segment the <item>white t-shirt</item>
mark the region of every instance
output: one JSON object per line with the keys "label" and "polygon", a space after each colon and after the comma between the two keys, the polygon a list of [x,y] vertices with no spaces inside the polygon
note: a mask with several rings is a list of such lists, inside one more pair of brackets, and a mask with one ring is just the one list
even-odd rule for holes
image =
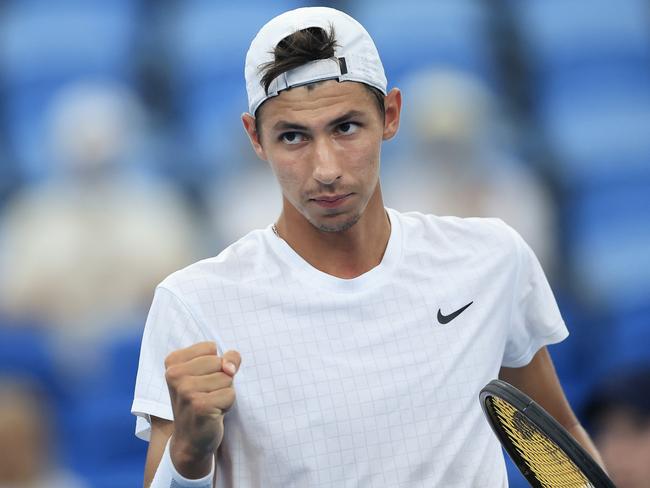
{"label": "white t-shirt", "polygon": [[[145,329],[132,411],[137,416],[136,435],[148,439],[149,415],[173,419],[164,373],[164,357],[172,351],[206,339],[216,341],[219,351],[239,350],[243,362],[235,379],[236,403],[225,417],[225,436],[218,455],[217,478],[219,487],[507,487],[502,451],[481,411],[477,392],[497,375],[501,366],[524,367],[540,347],[563,340],[568,334],[538,260],[517,233],[497,219],[465,219],[389,211],[391,235],[381,264],[355,279],[340,279],[313,269],[269,228],[248,234],[215,257],[199,262],[171,275],[158,286]],[[471,302],[469,306],[447,323],[448,317]]]}

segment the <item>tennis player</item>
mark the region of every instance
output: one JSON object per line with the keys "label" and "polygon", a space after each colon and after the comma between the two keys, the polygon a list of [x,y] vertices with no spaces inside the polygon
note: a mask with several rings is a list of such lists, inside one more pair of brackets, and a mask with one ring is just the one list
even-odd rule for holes
{"label": "tennis player", "polygon": [[596,452],[566,401],[545,346],[563,340],[568,334],[545,276],[532,251],[512,229],[497,219],[466,219],[400,212],[384,207],[379,179],[381,144],[398,132],[402,95],[396,87],[388,91],[382,63],[371,37],[359,23],[339,10],[313,7],[286,12],[264,25],[252,42],[244,65],[250,112],[243,115],[243,125],[258,156],[269,163],[283,191],[283,209],[275,224],[248,234],[216,256],[169,275],[157,288],[144,333],[132,412],[137,416],[136,434],[149,441],[144,484],[155,488],[188,487],[504,487],[508,484],[501,449],[481,411],[477,395],[482,386],[497,376],[521,388],[545,407],[597,458]]}

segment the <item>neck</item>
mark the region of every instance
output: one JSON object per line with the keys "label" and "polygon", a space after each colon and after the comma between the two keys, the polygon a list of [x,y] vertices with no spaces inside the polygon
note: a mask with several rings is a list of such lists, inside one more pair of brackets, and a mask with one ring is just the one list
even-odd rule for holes
{"label": "neck", "polygon": [[385,211],[379,185],[376,189],[361,217],[354,225],[345,231],[335,232],[328,232],[317,229],[289,204],[285,201],[284,209],[276,226],[279,236],[285,240],[294,251],[315,268],[330,275],[345,279],[358,277],[378,265],[382,260],[391,232],[390,221]]}

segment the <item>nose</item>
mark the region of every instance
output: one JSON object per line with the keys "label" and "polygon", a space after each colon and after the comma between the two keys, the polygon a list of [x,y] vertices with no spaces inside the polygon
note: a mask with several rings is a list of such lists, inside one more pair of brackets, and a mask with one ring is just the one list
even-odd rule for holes
{"label": "nose", "polygon": [[337,179],[341,178],[341,168],[337,154],[331,142],[326,138],[320,138],[314,141],[313,164],[313,178],[323,185],[332,185]]}

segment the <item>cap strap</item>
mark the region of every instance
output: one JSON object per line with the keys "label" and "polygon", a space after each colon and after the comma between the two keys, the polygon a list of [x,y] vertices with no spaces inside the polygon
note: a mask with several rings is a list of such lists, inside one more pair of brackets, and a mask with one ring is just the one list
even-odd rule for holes
{"label": "cap strap", "polygon": [[342,69],[345,65],[345,72],[347,72],[347,67],[344,60],[342,65],[338,59],[322,59],[310,62],[281,74],[272,81],[269,87],[268,93],[268,97],[276,96],[282,90],[315,82],[330,79],[338,79],[341,75],[345,74]]}

